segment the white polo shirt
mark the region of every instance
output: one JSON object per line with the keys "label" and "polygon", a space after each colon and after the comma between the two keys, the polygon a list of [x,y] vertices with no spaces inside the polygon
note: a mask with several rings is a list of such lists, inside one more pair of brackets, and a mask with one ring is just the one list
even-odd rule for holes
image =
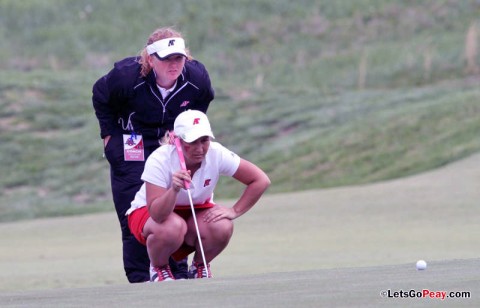
{"label": "white polo shirt", "polygon": [[[193,204],[202,204],[209,201],[213,203],[213,193],[220,176],[233,176],[240,164],[240,157],[223,146],[219,143],[211,141],[205,158],[202,162],[201,166],[195,173],[190,184],[190,191],[192,198]],[[155,150],[148,158],[146,162],[144,171],[141,178],[144,182],[148,182],[167,189],[171,187],[173,173],[181,169],[179,157],[174,145],[164,145]],[[136,194],[130,209],[125,213],[128,215],[138,208],[146,206],[146,189],[144,183]],[[177,195],[177,200],[176,205],[188,206],[190,204],[187,191],[182,188]]]}

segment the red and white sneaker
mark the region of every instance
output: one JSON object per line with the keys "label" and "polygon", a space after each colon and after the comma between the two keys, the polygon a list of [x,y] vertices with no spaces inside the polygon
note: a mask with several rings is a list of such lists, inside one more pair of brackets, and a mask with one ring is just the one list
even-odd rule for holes
{"label": "red and white sneaker", "polygon": [[150,264],[150,281],[153,282],[168,281],[175,280],[175,279],[172,273],[169,265],[168,264],[161,267],[154,267]]}
{"label": "red and white sneaker", "polygon": [[204,278],[212,278],[213,276],[210,269],[210,264],[208,264],[205,267],[203,263],[201,263],[193,261],[191,267],[190,265],[189,274],[189,278],[191,279]]}

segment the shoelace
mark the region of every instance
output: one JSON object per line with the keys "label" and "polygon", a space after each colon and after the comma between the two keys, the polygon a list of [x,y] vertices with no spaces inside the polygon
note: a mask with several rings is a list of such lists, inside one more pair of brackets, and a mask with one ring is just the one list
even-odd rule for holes
{"label": "shoelace", "polygon": [[[209,275],[210,271],[210,265],[208,264],[205,266],[200,264],[196,264],[197,270],[197,277],[200,278],[211,278],[211,275]],[[208,267],[208,272],[207,270]]]}
{"label": "shoelace", "polygon": [[162,279],[160,280],[173,279],[173,275],[171,271],[169,266],[168,265],[157,269],[157,273],[162,277],[158,277]]}

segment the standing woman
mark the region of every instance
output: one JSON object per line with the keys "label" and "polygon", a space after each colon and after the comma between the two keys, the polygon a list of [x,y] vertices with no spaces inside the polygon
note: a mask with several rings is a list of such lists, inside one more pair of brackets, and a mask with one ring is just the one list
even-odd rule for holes
{"label": "standing woman", "polygon": [[[167,131],[172,130],[174,121],[178,114],[188,109],[193,109],[206,112],[214,97],[214,93],[207,70],[202,64],[191,57],[181,33],[171,28],[159,28],[151,34],[139,57],[129,57],[115,63],[113,69],[94,83],[92,101],[100,128],[100,135],[103,140],[105,156],[109,162],[113,200],[120,224],[122,234],[124,270],[130,283],[149,281],[149,259],[145,246],[141,245],[130,232],[125,214],[143,182],[141,178],[146,159],[160,145],[159,141]],[[176,263],[171,259],[172,270],[176,278],[186,278],[187,272],[186,260]]]}

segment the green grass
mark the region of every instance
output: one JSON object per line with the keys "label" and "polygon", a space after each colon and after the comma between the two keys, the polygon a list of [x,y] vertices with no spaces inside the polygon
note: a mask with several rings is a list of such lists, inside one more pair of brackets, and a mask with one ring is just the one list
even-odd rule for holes
{"label": "green grass", "polygon": [[[357,1],[237,1],[230,3],[218,0],[198,1],[134,1],[23,1],[3,0],[0,6],[0,64],[0,190],[0,221],[111,210],[108,163],[103,159],[98,127],[91,103],[91,88],[96,79],[109,70],[115,60],[138,52],[154,28],[173,24],[182,31],[194,56],[207,66],[217,93],[209,112],[217,140],[264,168],[272,179],[271,193],[369,183],[420,173],[462,158],[480,150],[479,75],[468,71],[465,56],[467,29],[478,19],[480,8],[478,1],[396,1],[367,0]],[[217,198],[238,196],[241,186],[226,178],[217,189]]]}

